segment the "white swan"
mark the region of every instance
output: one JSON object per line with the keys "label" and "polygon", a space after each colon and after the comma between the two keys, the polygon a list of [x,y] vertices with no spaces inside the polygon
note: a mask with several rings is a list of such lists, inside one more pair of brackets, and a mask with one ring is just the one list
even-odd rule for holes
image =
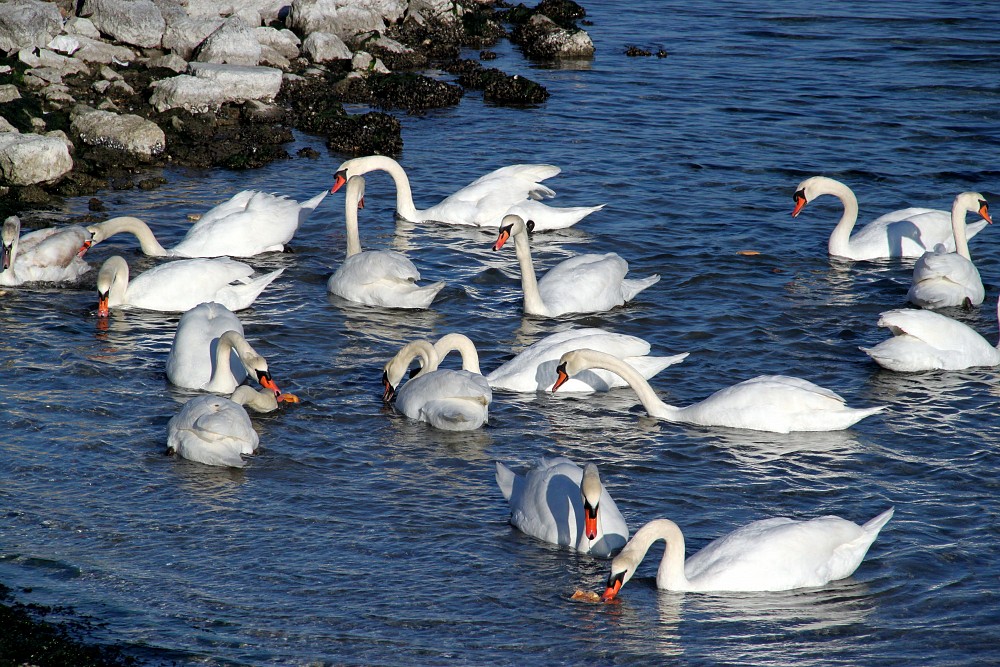
{"label": "white swan", "polygon": [[[408,343],[385,365],[383,375],[384,392],[383,400],[388,403],[395,397],[395,406],[398,411],[410,418],[426,422],[441,430],[475,430],[488,421],[488,407],[492,399],[492,393],[484,377],[476,373],[437,368],[439,360],[432,344],[424,339]],[[423,370],[397,390],[411,362],[419,358]]]}
{"label": "white swan", "polygon": [[[980,366],[1000,366],[1000,343],[995,347],[970,327],[965,324],[935,312],[913,309],[898,309],[881,313],[878,322],[879,326],[888,328],[892,333],[892,337],[870,348],[860,348],[882,367],[899,372],[914,372],[932,370],[959,370]],[[1000,302],[998,302],[998,321],[1000,321]]]}
{"label": "white swan", "polygon": [[667,544],[656,577],[657,589],[700,592],[711,591],[737,592],[754,591],[780,591],[819,586],[850,576],[858,567],[883,526],[893,517],[894,509],[890,508],[861,526],[836,516],[825,516],[805,521],[781,517],[755,521],[711,542],[686,560],[684,537],[677,524],[667,518],[654,520],[641,527],[621,552],[613,559],[604,599],[611,600],[633,575],[652,544],[662,538]]}
{"label": "white swan", "polygon": [[[848,186],[831,178],[816,176],[800,182],[794,194],[795,205],[792,215],[796,217],[805,205],[820,195],[829,194],[838,197],[844,205],[844,212],[829,239],[828,250],[830,255],[855,260],[872,260],[893,257],[918,257],[942,243],[950,253],[956,250],[954,238],[952,234],[950,212],[923,208],[910,208],[893,211],[870,222],[851,236],[857,220],[858,204],[856,197]],[[985,227],[985,222],[978,222],[968,226],[968,238],[971,238]]]}
{"label": "white swan", "polygon": [[410,260],[400,253],[388,250],[366,251],[361,250],[357,211],[363,204],[365,181],[363,176],[354,176],[349,180],[345,196],[345,213],[347,240],[347,255],[344,262],[329,279],[327,285],[328,292],[357,303],[368,305],[398,308],[420,309],[427,308],[446,283],[440,281],[424,286],[418,286],[419,272]]}
{"label": "white swan", "polygon": [[610,354],[584,349],[564,353],[557,369],[558,378],[553,388],[554,392],[570,377],[588,368],[602,368],[620,375],[633,389],[649,415],[655,418],[704,426],[717,426],[783,433],[795,431],[829,431],[846,429],[861,419],[884,410],[884,406],[860,409],[850,408],[838,394],[797,377],[781,376],[759,376],[718,391],[699,403],[681,408],[668,405],[659,399],[648,382],[625,362]]}
{"label": "white swan", "polygon": [[553,544],[572,547],[578,551],[600,557],[608,557],[626,544],[629,534],[627,523],[600,479],[597,467],[589,462],[583,469],[566,457],[545,458],[524,476],[518,474],[500,462],[496,462],[496,480],[511,509],[510,523],[524,533]]}
{"label": "white swan", "polygon": [[116,234],[125,232],[133,234],[139,241],[142,252],[148,256],[197,257],[249,257],[265,252],[282,251],[301,225],[328,194],[327,190],[301,204],[289,198],[246,189],[201,216],[197,223],[190,227],[183,239],[171,249],[165,249],[157,240],[147,224],[140,219],[128,215],[87,226],[89,236],[78,248],[81,254],[91,247]]}
{"label": "white swan", "polygon": [[484,227],[496,227],[506,213],[516,213],[535,222],[535,229],[539,231],[567,228],[604,206],[560,208],[551,207],[538,201],[556,194],[540,182],[556,175],[561,171],[557,166],[542,164],[519,164],[503,167],[481,177],[429,209],[419,210],[415,207],[408,177],[400,164],[389,157],[374,155],[347,160],[341,164],[335,175],[335,183],[331,191],[335,192],[353,177],[377,170],[386,171],[393,179],[396,190],[396,214],[409,222],[425,221]]}
{"label": "white swan", "polygon": [[589,313],[606,311],[630,301],[640,292],[659,281],[661,277],[657,274],[641,279],[626,279],[628,263],[615,253],[578,255],[563,261],[551,268],[541,280],[537,280],[533,266],[528,238],[528,228],[522,218],[516,215],[506,215],[503,220],[493,250],[498,250],[513,236],[517,258],[520,267],[525,314],[554,317],[569,313]]}
{"label": "white swan", "polygon": [[232,393],[249,376],[271,392],[278,401],[289,400],[280,390],[269,372],[267,361],[246,341],[242,324],[232,311],[219,303],[207,302],[185,312],[178,323],[166,363],[166,374],[169,381],[176,386],[227,394]]}
{"label": "white swan", "polygon": [[907,296],[909,301],[921,307],[933,309],[965,305],[969,306],[981,304],[985,297],[985,290],[978,270],[972,262],[967,240],[966,227],[966,212],[978,212],[987,223],[992,223],[988,210],[988,205],[983,196],[975,192],[962,192],[954,198],[951,214],[951,221],[956,248],[954,252],[947,252],[944,246],[940,244],[932,251],[922,255],[914,265],[913,281]]}
{"label": "white swan", "polygon": [[259,438],[243,405],[256,406],[261,397],[249,386],[240,386],[230,398],[212,395],[199,396],[185,403],[180,412],[168,422],[167,455],[176,454],[183,458],[208,465],[236,467],[242,467],[246,464],[241,455],[252,455],[259,445]]}
{"label": "white swan", "polygon": [[76,255],[80,245],[87,234],[83,226],[75,225],[58,228],[48,228],[34,231],[20,237],[21,223],[17,216],[10,216],[4,221],[0,235],[0,286],[16,286],[28,282],[66,282],[76,280],[92,268]]}
{"label": "white swan", "polygon": [[165,312],[184,312],[205,301],[215,301],[232,310],[239,310],[249,307],[266,287],[282,273],[283,268],[251,280],[254,270],[249,265],[226,258],[176,260],[159,265],[144,272],[130,281],[128,264],[121,256],[111,256],[102,266],[97,277],[97,288],[99,299],[98,316],[107,316],[111,307],[132,307]]}
{"label": "white swan", "polygon": [[[488,374],[486,378],[491,388],[525,393],[551,390],[556,378],[556,368],[563,353],[584,347],[606,352],[623,359],[647,380],[665,368],[686,358],[688,353],[665,357],[647,356],[651,348],[648,342],[638,337],[608,332],[599,328],[580,328],[554,333],[533,344]],[[623,387],[628,385],[620,376],[602,369],[590,369],[565,382],[561,389],[564,393],[604,391],[614,387]],[[463,334],[449,333],[433,343],[440,361],[451,351],[458,351],[462,357],[464,370],[480,373],[478,352],[473,342]]]}

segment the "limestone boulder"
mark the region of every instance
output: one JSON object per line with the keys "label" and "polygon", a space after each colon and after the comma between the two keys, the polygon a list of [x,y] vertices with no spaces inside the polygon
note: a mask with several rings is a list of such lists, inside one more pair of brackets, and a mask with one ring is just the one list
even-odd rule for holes
{"label": "limestone boulder", "polygon": [[0,87],[0,104],[10,102],[21,98],[20,94],[17,88],[14,84],[2,84]]}
{"label": "limestone boulder", "polygon": [[258,27],[254,29],[254,33],[260,45],[270,47],[287,59],[291,60],[299,56],[301,41],[292,31],[285,29],[280,30],[270,27]]}
{"label": "limestone boulder", "polygon": [[350,60],[353,54],[340,37],[333,33],[315,32],[306,37],[302,44],[303,52],[314,62],[319,63],[337,60]]}
{"label": "limestone boulder", "polygon": [[193,17],[221,17],[238,16],[252,27],[259,26],[263,23],[269,23],[279,18],[284,8],[288,6],[288,0],[187,0],[187,13]]}
{"label": "limestone boulder", "polygon": [[195,77],[217,83],[224,89],[227,101],[240,102],[248,100],[261,100],[270,101],[276,98],[280,90],[283,72],[275,68],[252,66],[243,66],[193,62],[189,64],[189,72]]}
{"label": "limestone boulder", "polygon": [[52,181],[61,177],[72,169],[73,162],[66,144],[61,139],[31,133],[25,134],[8,132],[0,134],[0,180],[3,184],[23,186]]}
{"label": "limestone boulder", "polygon": [[541,59],[556,58],[581,58],[594,56],[595,48],[590,37],[584,30],[568,30],[561,27],[549,18],[541,14],[536,14],[524,24],[515,28],[510,38],[521,46],[528,57]]}
{"label": "limestone boulder", "polygon": [[244,20],[238,17],[230,17],[218,29],[208,36],[196,50],[194,59],[199,62],[251,66],[257,65],[261,55],[261,47],[254,31]]}
{"label": "limestone boulder", "polygon": [[132,49],[124,46],[112,44],[98,40],[88,38],[77,34],[76,39],[80,42],[81,48],[74,53],[73,57],[85,62],[109,64],[110,63],[127,64],[136,60],[138,56]]}
{"label": "limestone boulder", "polygon": [[385,30],[386,21],[393,23],[404,15],[407,7],[407,0],[292,0],[286,22],[290,28],[306,35],[316,32],[326,32],[335,34],[348,43],[358,34]]}
{"label": "limestone boulder", "polygon": [[26,48],[43,47],[62,32],[62,18],[57,5],[52,2],[43,2],[36,0],[11,0],[0,3],[0,51],[11,52]]}
{"label": "limestone boulder", "polygon": [[63,26],[65,32],[72,35],[81,35],[93,39],[100,39],[100,32],[90,19],[75,16],[68,19]]}
{"label": "limestone boulder", "polygon": [[223,19],[216,17],[190,17],[185,16],[169,20],[165,29],[162,41],[163,48],[186,60],[190,60],[198,46],[210,35],[220,28],[225,23]]}
{"label": "limestone boulder", "polygon": [[163,152],[166,142],[165,134],[156,124],[139,116],[130,114],[118,114],[81,106],[76,107],[71,115],[71,130],[84,143],[94,146],[100,146],[142,157],[150,157]]}
{"label": "limestone boulder", "polygon": [[161,80],[155,83],[153,93],[149,101],[160,113],[175,108],[182,108],[194,113],[216,110],[226,101],[226,92],[220,84],[211,80],[184,74]]}
{"label": "limestone boulder", "polygon": [[79,12],[80,16],[90,19],[100,32],[120,42],[144,48],[151,48],[160,46],[165,27],[165,21],[158,7],[150,0],[84,0]]}

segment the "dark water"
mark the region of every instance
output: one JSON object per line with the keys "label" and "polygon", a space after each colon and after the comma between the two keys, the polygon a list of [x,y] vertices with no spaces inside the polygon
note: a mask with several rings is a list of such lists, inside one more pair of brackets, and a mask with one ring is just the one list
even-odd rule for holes
{"label": "dark water", "polygon": [[[960,665],[998,662],[998,379],[996,369],[901,375],[879,370],[856,348],[883,340],[877,313],[904,304],[911,266],[905,260],[853,265],[829,260],[825,241],[841,211],[828,196],[791,219],[793,187],[806,176],[824,174],[847,182],[860,198],[861,222],[908,204],[947,209],[956,193],[972,189],[999,201],[1000,90],[994,4],[956,2],[733,3],[640,1],[589,3],[596,58],[559,69],[533,69],[506,44],[496,65],[542,82],[553,96],[536,110],[489,109],[472,93],[457,108],[404,117],[404,154],[418,206],[428,206],[485,172],[514,162],[552,162],[564,169],[551,183],[561,205],[609,204],[571,231],[534,238],[535,265],[543,268],[572,253],[618,251],[637,277],[658,271],[664,278],[624,310],[554,321],[523,317],[513,252],[490,253],[490,232],[393,225],[391,181],[372,176],[361,221],[364,247],[405,249],[428,279],[449,283],[430,312],[374,312],[326,297],[325,280],[344,257],[343,198],[332,195],[294,240],[295,253],[254,259],[262,271],[284,265],[286,272],[241,319],[283,388],[305,400],[277,415],[255,418],[263,449],[243,472],[211,468],[162,456],[167,422],[190,395],[169,387],[162,371],[177,317],[132,312],[115,315],[106,331],[96,327],[93,273],[81,289],[8,290],[0,303],[0,378],[4,405],[0,446],[0,581],[30,589],[23,601],[65,605],[105,622],[96,638],[126,642],[148,660],[208,664],[549,664]],[[840,392],[854,405],[887,404],[888,410],[844,432],[786,436],[673,425],[646,418],[627,389],[584,398],[496,393],[488,429],[466,434],[442,433],[392,414],[380,405],[380,367],[404,341],[459,330],[473,337],[489,371],[523,346],[573,321],[645,337],[659,354],[692,353],[652,382],[665,401],[683,405],[761,372],[799,375]],[[896,512],[854,577],[816,590],[771,594],[705,595],[655,591],[656,550],[614,605],[578,604],[567,599],[576,588],[599,590],[608,564],[537,542],[512,530],[492,473],[494,459],[522,468],[547,452],[596,462],[633,531],[653,517],[673,517],[685,530],[690,551],[750,520],[781,515],[805,518],[833,513],[861,522],[894,504]],[[329,185],[342,156],[329,155],[319,139],[300,135],[297,145],[320,149],[320,160],[296,159],[253,172],[166,172],[171,184],[156,191],[103,193],[111,215],[134,214],[147,220],[169,246],[184,234],[186,213],[203,211],[242,188],[258,188],[306,199]],[[955,316],[996,341],[1000,261],[995,229],[987,228],[971,245],[989,295],[983,307]],[[123,251],[136,270],[154,264],[117,239],[94,250],[92,262]],[[72,200],[49,220],[72,220],[86,211],[86,200]],[[624,57],[628,44],[669,52],[666,59]]]}

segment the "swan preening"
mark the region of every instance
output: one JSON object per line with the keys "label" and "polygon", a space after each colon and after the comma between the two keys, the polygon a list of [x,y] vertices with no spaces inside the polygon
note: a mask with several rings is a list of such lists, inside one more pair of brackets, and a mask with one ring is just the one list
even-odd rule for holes
{"label": "swan preening", "polygon": [[[488,418],[488,407],[492,399],[492,393],[485,377],[478,373],[462,370],[438,369],[439,359],[434,347],[428,340],[417,340],[406,345],[384,366],[382,379],[384,387],[383,400],[387,403],[395,399],[395,406],[398,411],[410,418],[426,422],[435,427],[444,430],[474,430],[484,425]],[[416,358],[420,361],[423,370],[399,387],[410,365]]]}
{"label": "swan preening", "polygon": [[246,264],[225,258],[175,260],[153,267],[130,280],[128,263],[121,256],[112,256],[102,266],[97,277],[97,288],[99,299],[98,312],[99,316],[107,316],[111,307],[131,307],[164,312],[184,312],[204,302],[215,301],[232,310],[241,310],[249,307],[266,287],[282,273],[284,268],[252,279],[254,269]]}
{"label": "swan preening", "polygon": [[67,282],[76,280],[91,268],[86,262],[78,257],[77,251],[87,234],[85,229],[78,225],[37,230],[20,237],[21,221],[17,216],[10,216],[4,221],[0,235],[0,286],[15,286],[30,282]]}
{"label": "swan preening", "polygon": [[[881,313],[877,325],[889,329],[894,336],[870,348],[860,348],[882,367],[899,372],[914,372],[932,370],[960,370],[972,367],[1000,365],[1000,343],[995,347],[969,326],[946,316],[926,310],[908,309],[898,309]],[[998,321],[1000,321],[1000,302],[998,302]]]}
{"label": "swan preening", "polygon": [[[621,358],[646,379],[652,377],[668,366],[678,363],[687,357],[688,353],[665,357],[649,356],[651,348],[648,342],[637,337],[609,332],[599,328],[579,328],[554,333],[536,342],[488,374],[486,378],[491,388],[526,393],[551,390],[556,378],[556,368],[564,352],[585,347],[600,350]],[[561,388],[564,393],[606,391],[611,388],[628,386],[626,382],[617,374],[601,369],[592,369],[567,380]],[[462,358],[464,370],[480,374],[479,355],[475,344],[465,335],[453,332],[442,337],[433,344],[440,361],[452,351],[458,351]]]}
{"label": "swan preening", "polygon": [[481,177],[431,208],[419,210],[415,207],[408,177],[400,164],[390,157],[374,155],[346,160],[337,170],[331,192],[335,192],[352,178],[377,170],[385,171],[392,177],[396,190],[396,215],[410,222],[437,222],[449,224],[495,228],[507,213],[516,213],[534,221],[536,230],[541,231],[570,227],[589,214],[603,208],[603,204],[591,207],[556,208],[544,204],[537,200],[554,196],[555,192],[540,182],[558,174],[561,170],[557,166],[542,164],[519,164],[503,167]]}
{"label": "swan preening", "polygon": [[348,182],[345,197],[345,215],[347,239],[347,249],[345,261],[329,279],[327,285],[327,291],[348,300],[366,305],[400,308],[418,309],[427,308],[446,283],[440,281],[420,287],[416,283],[420,278],[420,273],[409,259],[401,253],[388,250],[362,251],[358,226],[358,210],[362,205],[365,187],[364,176],[352,176]]}
{"label": "swan preening", "polygon": [[628,539],[629,531],[625,521],[607,490],[602,484],[596,464],[589,463],[583,468],[564,457],[542,458],[538,465],[524,475],[519,475],[500,462],[496,462],[496,481],[510,507],[510,523],[524,533],[550,543],[571,547],[581,552],[601,557],[608,557],[623,547]]}
{"label": "swan preening", "polygon": [[493,250],[499,250],[512,236],[520,269],[525,314],[554,317],[570,313],[589,313],[606,311],[632,300],[638,293],[659,281],[661,277],[657,274],[641,279],[626,279],[628,263],[615,253],[578,255],[563,261],[552,268],[538,281],[533,266],[528,237],[529,228],[520,216],[508,215],[503,218]]}
{"label": "swan preening", "polygon": [[147,224],[138,218],[127,215],[87,226],[88,237],[77,247],[81,255],[94,245],[118,233],[132,233],[138,240],[144,255],[196,258],[223,257],[249,257],[266,252],[283,250],[297,230],[328,194],[327,190],[301,204],[285,197],[252,190],[245,190],[207,212],[188,230],[184,238],[172,249],[165,249],[157,240]]}
{"label": "swan preening", "polygon": [[[956,248],[951,222],[951,214],[947,211],[919,208],[906,208],[888,213],[867,224],[852,236],[851,233],[857,221],[858,209],[857,199],[848,186],[831,178],[817,176],[801,181],[794,194],[795,205],[792,215],[797,216],[806,204],[821,195],[830,194],[840,199],[844,207],[843,215],[829,238],[828,249],[830,255],[855,260],[873,260],[894,257],[918,257],[942,244],[948,252],[955,252]],[[968,238],[972,238],[986,226],[986,221],[978,221],[968,226]]]}
{"label": "swan preening", "polygon": [[954,306],[969,306],[981,304],[985,297],[985,290],[978,270],[972,262],[967,240],[966,212],[978,213],[987,223],[992,223],[985,198],[977,192],[963,192],[955,197],[951,212],[951,220],[955,249],[949,253],[942,244],[937,245],[934,250],[923,254],[914,265],[913,281],[907,295],[909,301],[921,307],[933,309]]}
{"label": "swan preening", "polygon": [[720,390],[698,403],[680,408],[669,405],[659,399],[647,381],[626,363],[614,356],[593,350],[582,349],[565,353],[561,358],[553,391],[557,390],[567,379],[588,368],[602,368],[620,375],[636,393],[649,415],[655,418],[704,426],[717,426],[783,433],[798,431],[829,431],[846,429],[866,417],[884,410],[884,406],[860,409],[849,408],[841,396],[801,378],[785,376],[759,376]]}
{"label": "swan preening", "polygon": [[890,508],[861,526],[836,516],[826,516],[804,521],[781,517],[755,521],[713,541],[685,560],[684,536],[676,523],[667,519],[654,520],[641,527],[612,562],[604,600],[613,599],[634,574],[652,544],[662,538],[667,544],[656,577],[657,588],[674,591],[719,591],[724,592],[779,591],[818,586],[850,576],[858,567],[882,528],[893,517],[894,509]]}

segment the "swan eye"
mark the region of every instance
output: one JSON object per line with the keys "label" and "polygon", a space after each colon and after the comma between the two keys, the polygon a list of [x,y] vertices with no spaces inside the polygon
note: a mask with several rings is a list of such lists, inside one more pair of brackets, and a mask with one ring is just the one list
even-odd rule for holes
{"label": "swan eye", "polygon": [[616,573],[612,572],[609,576],[607,583],[607,588],[612,589],[616,589],[616,584],[620,587],[624,582],[624,578],[626,573],[625,569],[621,571]]}
{"label": "swan eye", "polygon": [[598,513],[598,506],[596,505],[592,506],[585,498],[584,503],[585,515],[587,519],[595,520]]}

